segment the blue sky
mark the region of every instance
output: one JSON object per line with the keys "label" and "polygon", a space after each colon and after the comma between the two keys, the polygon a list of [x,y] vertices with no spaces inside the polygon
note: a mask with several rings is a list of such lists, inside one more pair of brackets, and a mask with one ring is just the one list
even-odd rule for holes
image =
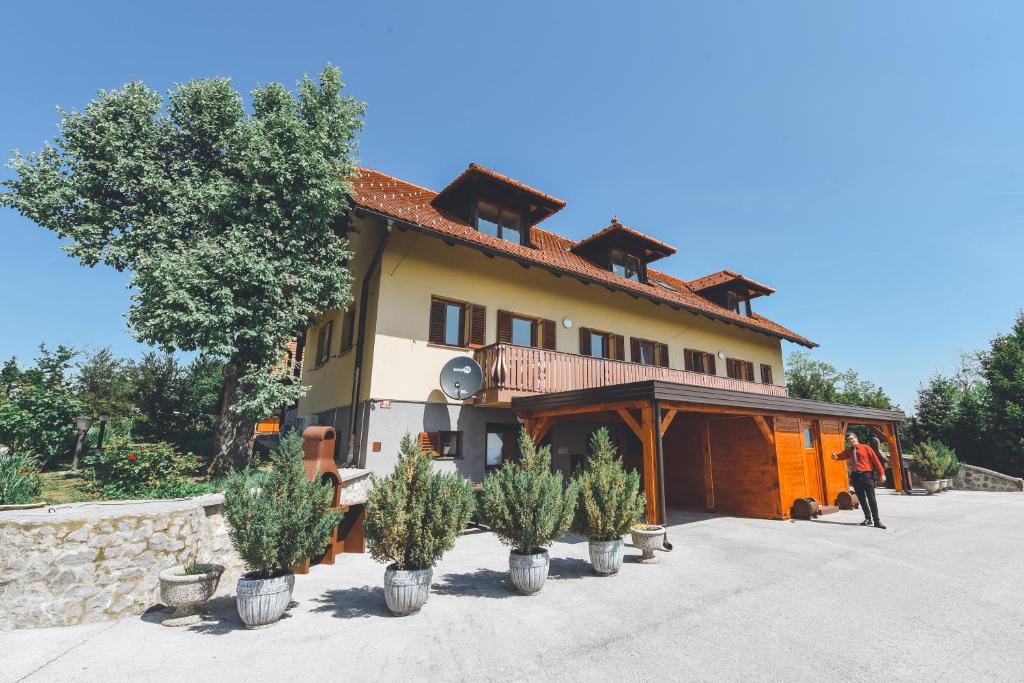
{"label": "blue sky", "polygon": [[[329,62],[342,66],[349,93],[369,102],[360,162],[438,190],[474,160],[567,200],[567,208],[544,225],[576,239],[603,228],[611,216],[676,246],[679,253],[659,266],[688,279],[727,267],[777,288],[776,295],[755,301],[756,309],[822,344],[813,356],[861,372],[909,409],[918,383],[1008,327],[1022,303],[1024,236],[1024,42],[1020,38],[1024,7],[1020,3],[872,2],[743,2],[591,3],[238,3],[18,3],[7,8],[0,36],[0,152],[33,151],[56,132],[56,107],[81,108],[97,91],[136,78],[161,91],[195,77],[230,76],[241,91],[272,80],[289,84]],[[56,237],[8,210],[0,210],[0,289],[4,294],[0,356],[30,357],[40,342],[106,347],[129,356],[145,351],[125,332],[126,277],[101,267],[87,270],[61,254]]]}

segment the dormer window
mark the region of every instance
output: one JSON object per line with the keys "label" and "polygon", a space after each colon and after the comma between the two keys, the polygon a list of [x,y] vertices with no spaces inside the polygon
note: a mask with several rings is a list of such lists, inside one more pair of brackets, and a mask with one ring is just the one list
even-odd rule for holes
{"label": "dormer window", "polygon": [[476,227],[478,231],[500,239],[518,244],[522,244],[522,220],[519,213],[512,211],[482,201],[477,204],[476,221]]}
{"label": "dormer window", "polygon": [[727,307],[734,312],[742,316],[751,317],[752,314],[749,296],[745,296],[735,292],[727,292]]}
{"label": "dormer window", "polygon": [[638,282],[643,281],[642,263],[639,258],[623,251],[619,249],[613,249],[611,252],[611,269],[613,273],[621,277]]}

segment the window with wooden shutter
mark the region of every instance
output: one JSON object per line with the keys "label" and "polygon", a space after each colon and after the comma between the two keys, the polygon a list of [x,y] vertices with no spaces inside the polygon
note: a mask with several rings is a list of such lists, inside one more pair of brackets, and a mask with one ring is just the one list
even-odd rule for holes
{"label": "window with wooden shutter", "polygon": [[[692,349],[684,349],[684,359],[685,369],[689,371],[712,375],[716,374],[715,356],[711,353]],[[667,350],[665,355],[667,356]]]}
{"label": "window with wooden shutter", "polygon": [[630,340],[630,360],[635,363],[654,366],[668,367],[668,346],[665,344],[635,337]]}
{"label": "window with wooden shutter", "polygon": [[612,335],[612,351],[613,349],[612,357],[617,360],[625,360],[624,345],[624,335]]}
{"label": "window with wooden shutter", "polygon": [[668,345],[663,343],[658,343],[656,350],[656,364],[661,367],[669,367],[669,354]]}
{"label": "window with wooden shutter", "polygon": [[579,353],[582,355],[591,355],[591,329],[582,326],[579,330],[580,346]]}
{"label": "window with wooden shutter", "polygon": [[512,343],[512,315],[509,311],[499,310],[497,316],[497,339],[498,343]]}
{"label": "window with wooden shutter", "polygon": [[760,366],[761,382],[764,384],[772,384],[773,380],[772,369],[770,365],[766,364],[761,364]]}
{"label": "window with wooden shutter", "polygon": [[480,305],[470,304],[470,332],[469,336],[470,346],[475,348],[484,346],[486,343],[486,307]]}
{"label": "window with wooden shutter", "polygon": [[746,381],[753,382],[755,381],[754,372],[754,366],[753,362],[745,362],[745,371],[744,378]]}
{"label": "window with wooden shutter", "polygon": [[445,318],[445,303],[442,299],[431,298],[430,318],[428,339],[429,343],[444,344]]}
{"label": "window with wooden shutter", "polygon": [[430,321],[428,335],[428,341],[432,343],[455,347],[465,347],[467,343],[467,304],[460,302],[431,297]]}
{"label": "window with wooden shutter", "polygon": [[351,350],[354,342],[355,314],[355,307],[352,306],[344,312],[342,327],[341,352],[345,352]]}
{"label": "window with wooden shutter", "polygon": [[321,366],[326,363],[330,356],[332,336],[333,320],[330,320],[319,327],[317,347],[317,367]]}
{"label": "window with wooden shutter", "polygon": [[631,337],[630,342],[630,361],[636,363],[644,364],[645,356],[644,350],[641,344],[648,343],[634,337]]}
{"label": "window with wooden shutter", "polygon": [[727,376],[734,379],[749,381],[753,381],[753,363],[739,359],[729,358],[727,361]]}
{"label": "window with wooden shutter", "polygon": [[549,350],[556,350],[556,326],[554,320],[545,319],[541,321],[541,348]]}

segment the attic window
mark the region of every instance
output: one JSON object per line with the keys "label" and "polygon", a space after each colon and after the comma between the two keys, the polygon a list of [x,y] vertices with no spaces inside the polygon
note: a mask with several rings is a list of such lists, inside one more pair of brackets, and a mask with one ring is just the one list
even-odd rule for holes
{"label": "attic window", "polygon": [[613,273],[621,277],[638,282],[642,282],[642,265],[640,259],[619,249],[613,249],[611,252],[611,269]]}
{"label": "attic window", "polygon": [[522,244],[522,220],[520,214],[482,201],[478,203],[476,217],[476,227],[478,231],[506,241]]}
{"label": "attic window", "polygon": [[749,296],[744,295],[733,292],[727,292],[727,307],[734,312],[742,316],[751,317],[752,313]]}

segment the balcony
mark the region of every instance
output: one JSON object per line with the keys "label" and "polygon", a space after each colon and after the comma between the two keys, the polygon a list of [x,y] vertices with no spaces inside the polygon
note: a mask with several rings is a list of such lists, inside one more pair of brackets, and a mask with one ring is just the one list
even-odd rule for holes
{"label": "balcony", "polygon": [[658,380],[690,385],[784,397],[789,395],[784,386],[762,384],[713,375],[547,350],[500,343],[478,349],[474,353],[475,360],[482,366],[484,376],[483,387],[476,400],[478,404],[492,405],[509,404],[511,397],[600,387],[649,380]]}

